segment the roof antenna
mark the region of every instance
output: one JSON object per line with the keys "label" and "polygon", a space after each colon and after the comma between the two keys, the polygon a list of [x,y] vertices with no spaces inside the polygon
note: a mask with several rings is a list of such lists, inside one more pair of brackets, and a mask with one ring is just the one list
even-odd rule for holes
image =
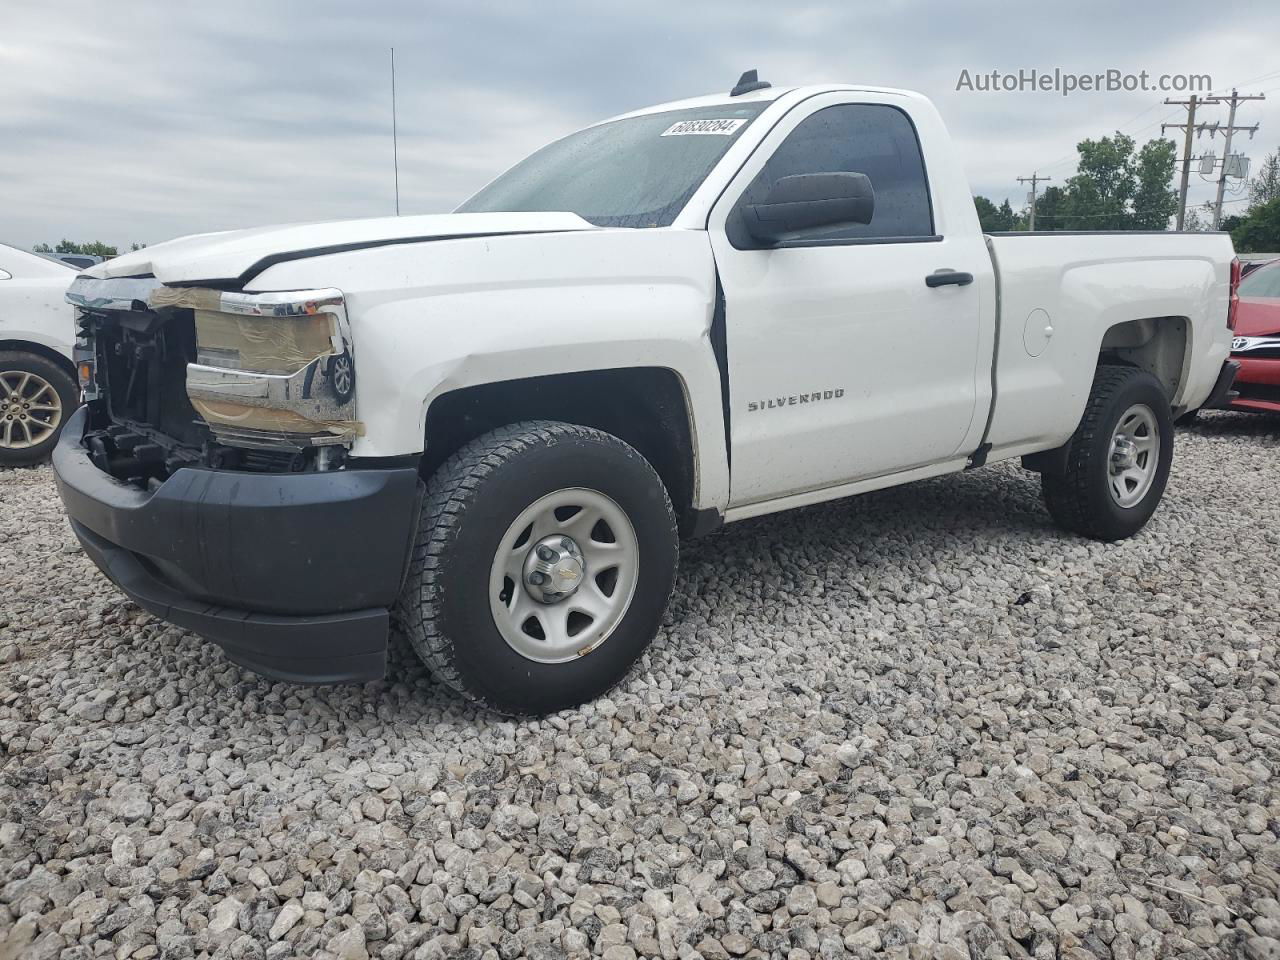
{"label": "roof antenna", "polygon": [[395,59],[394,54],[394,47],[390,47],[391,98],[392,118],[393,152],[394,186],[395,198],[395,215],[400,216],[400,202],[398,172],[398,141],[396,123]]}
{"label": "roof antenna", "polygon": [[753,91],[772,87],[769,82],[758,80],[758,70],[752,69],[744,72],[730,92],[730,96],[735,97]]}

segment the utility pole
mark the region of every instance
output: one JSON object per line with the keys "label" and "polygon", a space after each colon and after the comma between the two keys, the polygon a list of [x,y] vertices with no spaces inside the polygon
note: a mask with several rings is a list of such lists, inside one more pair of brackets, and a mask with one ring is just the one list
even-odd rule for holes
{"label": "utility pole", "polygon": [[1249,133],[1251,138],[1258,129],[1258,125],[1235,127],[1234,122],[1237,106],[1240,102],[1254,100],[1264,100],[1266,95],[1239,95],[1234,88],[1230,97],[1213,97],[1205,98],[1204,103],[1229,103],[1229,115],[1225,128],[1218,124],[1201,124],[1197,129],[1197,133],[1208,131],[1213,138],[1221,129],[1225,136],[1224,152],[1214,206],[1213,230],[1220,229],[1223,201],[1227,177],[1227,169],[1231,154],[1231,145],[1233,134],[1238,131]]}
{"label": "utility pole", "polygon": [[1032,177],[1020,177],[1016,178],[1019,183],[1030,183],[1031,187],[1029,221],[1029,231],[1035,231],[1035,226],[1037,187],[1039,183],[1051,181],[1051,177],[1040,178],[1033,172]]}
{"label": "utility pole", "polygon": [[1184,228],[1189,181],[1192,146],[1192,136],[1195,123],[1195,116],[1198,99],[1193,93],[1187,101],[1165,99],[1164,104],[1184,106],[1187,108],[1187,119],[1185,124],[1161,124],[1162,137],[1167,127],[1185,130],[1182,166],[1176,229],[1180,231]]}

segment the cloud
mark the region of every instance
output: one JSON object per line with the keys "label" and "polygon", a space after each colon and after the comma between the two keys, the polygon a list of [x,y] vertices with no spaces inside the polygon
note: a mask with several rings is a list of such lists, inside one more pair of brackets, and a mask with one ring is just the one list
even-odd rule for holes
{"label": "cloud", "polygon": [[[984,94],[955,91],[959,71],[1050,69],[1209,73],[1220,86],[1279,71],[1270,42],[1280,27],[1280,9],[1234,7],[1232,18],[1206,19],[1198,3],[1166,3],[1158,15],[1115,3],[1049,9],[991,4],[967,5],[962,18],[951,4],[898,1],[874,5],[737,2],[564,3],[276,2],[229,0],[216,4],[77,2],[9,5],[0,49],[0,239],[24,246],[65,237],[126,245],[195,232],[274,222],[388,214],[393,210],[388,47],[396,46],[401,207],[404,212],[446,211],[528,151],[579,126],[638,106],[727,88],[749,66],[779,84],[842,80],[919,89],[938,102],[975,191],[1000,199],[1023,194],[1013,178],[1036,170],[1060,178],[1070,174],[1076,141],[1120,127],[1143,142],[1179,111],[1158,105],[1163,94]],[[1256,162],[1280,141],[1280,113],[1273,99],[1241,110],[1241,123],[1262,122],[1261,136],[1244,146]],[[1210,197],[1213,188],[1194,179],[1193,200]],[[1214,108],[1201,116],[1225,120],[1225,110]],[[1251,89],[1280,85],[1276,76]]]}

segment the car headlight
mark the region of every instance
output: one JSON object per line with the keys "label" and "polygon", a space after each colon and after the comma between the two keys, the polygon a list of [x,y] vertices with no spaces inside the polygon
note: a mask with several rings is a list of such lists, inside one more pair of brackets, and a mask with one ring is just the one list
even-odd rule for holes
{"label": "car headlight", "polygon": [[348,443],[363,432],[355,410],[355,369],[344,297],[334,289],[264,293],[223,292],[199,288],[158,288],[150,297],[152,308],[171,306],[193,310],[197,361],[187,366],[186,390],[193,407],[220,441],[232,446],[253,447],[280,445]]}
{"label": "car headlight", "polygon": [[320,313],[276,323],[264,323],[260,318],[196,309],[194,316],[197,345],[197,363],[206,366],[280,375],[294,374],[319,357],[330,355],[337,322],[331,313]]}

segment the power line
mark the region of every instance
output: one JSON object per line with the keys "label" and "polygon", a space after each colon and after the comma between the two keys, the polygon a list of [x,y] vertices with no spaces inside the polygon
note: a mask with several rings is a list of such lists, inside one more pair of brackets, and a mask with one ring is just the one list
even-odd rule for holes
{"label": "power line", "polygon": [[[1164,101],[1158,101],[1136,115],[1129,120],[1115,128],[1116,132],[1124,133],[1126,128],[1156,108],[1172,101]],[[1076,159],[1076,151],[1062,156],[1050,163],[1040,165],[1037,169],[1050,169],[1070,160]],[[1134,136],[1158,124],[1162,125],[1177,115],[1176,111],[1161,119],[1148,124],[1133,131]]]}
{"label": "power line", "polygon": [[1249,133],[1251,138],[1258,129],[1258,124],[1237,127],[1234,123],[1238,104],[1245,101],[1264,100],[1266,94],[1240,95],[1233,88],[1230,97],[1211,97],[1205,99],[1205,103],[1229,103],[1229,115],[1225,128],[1217,123],[1211,124],[1202,124],[1197,127],[1197,134],[1207,131],[1212,137],[1222,130],[1225,137],[1224,151],[1216,195],[1213,228],[1218,229],[1220,225],[1233,134],[1237,131]]}
{"label": "power line", "polygon": [[[1116,130],[1122,132],[1131,124],[1137,121],[1157,107],[1165,104],[1178,103],[1167,99],[1163,101],[1157,101],[1140,112],[1124,123],[1118,126]],[[1274,70],[1252,78],[1240,81],[1233,85],[1234,89],[1244,85],[1267,80],[1276,77],[1280,77],[1280,70]],[[1039,165],[1038,169],[1050,169],[1075,157],[1074,151],[1049,163]],[[1201,104],[1206,103],[1216,95],[1211,92],[1198,99]],[[1137,133],[1156,125],[1152,123],[1133,132]],[[1163,121],[1156,121],[1164,125],[1171,117],[1178,115],[1176,111]],[[1279,86],[1262,91],[1264,94],[1276,90],[1280,90]],[[1221,87],[1217,90],[1226,90],[1228,87]]]}
{"label": "power line", "polygon": [[[1190,138],[1190,129],[1194,122],[1194,108],[1188,108],[1188,123],[1182,124],[1168,122],[1178,115],[1178,110],[1165,117],[1132,131],[1133,136],[1160,124],[1162,137],[1167,126],[1186,130],[1186,140]],[[1190,148],[1184,141],[1183,173],[1179,199],[1178,222],[1180,230],[1185,216],[1187,185],[1190,163],[1192,159]],[[1131,125],[1162,105],[1188,106],[1188,102],[1166,99],[1152,104],[1116,128],[1116,132],[1123,132]],[[1210,103],[1230,103],[1230,98],[1210,94],[1200,98],[1191,94],[1190,101],[1203,105]],[[1058,158],[1049,163],[1040,165],[1037,169],[1051,169],[1076,158],[1076,150]],[[1241,82],[1235,86],[1266,80],[1280,75],[1280,70],[1275,70]],[[1242,101],[1248,99],[1265,99],[1264,94],[1280,90],[1279,86],[1262,90],[1261,94],[1250,97],[1238,97]],[[1021,183],[1028,178],[1018,178]],[[1209,128],[1202,124],[1201,128]]]}
{"label": "power line", "polygon": [[[1280,76],[1280,70],[1275,70],[1249,79],[1243,80],[1231,85],[1233,89],[1243,85],[1255,83],[1273,78],[1274,77]],[[1227,87],[1216,88],[1225,91]],[[1212,92],[1209,96],[1213,96]]]}

